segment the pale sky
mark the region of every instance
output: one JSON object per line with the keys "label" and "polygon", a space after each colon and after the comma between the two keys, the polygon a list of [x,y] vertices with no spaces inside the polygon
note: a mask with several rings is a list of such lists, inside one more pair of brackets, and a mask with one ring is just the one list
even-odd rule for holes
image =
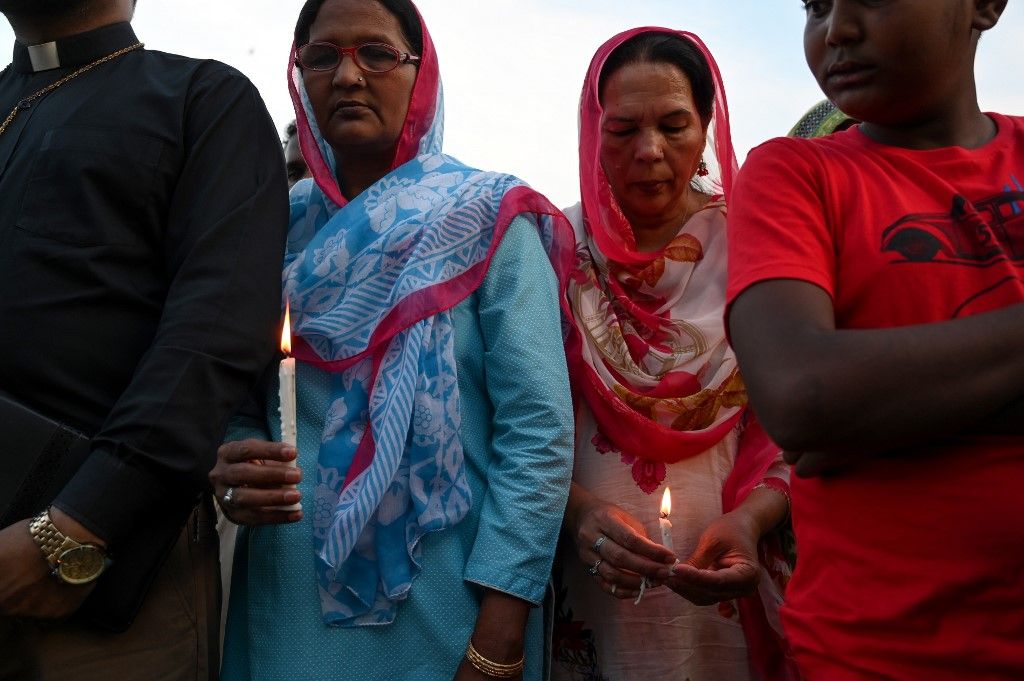
{"label": "pale sky", "polygon": [[[741,160],[750,148],[773,136],[783,135],[821,95],[805,64],[802,49],[803,10],[799,0],[417,0],[437,46],[446,98],[446,152],[480,168],[515,173],[563,207],[576,202],[578,195],[577,158],[577,105],[583,77],[594,50],[611,35],[633,26],[656,25],[692,31],[703,37],[722,68],[730,106],[734,143]],[[223,61],[241,70],[256,83],[279,129],[293,118],[285,77],[291,34],[302,0],[140,0],[133,26],[148,48]],[[1020,72],[1024,35],[1024,3],[1011,1],[999,25],[982,40],[978,65],[979,96],[983,109],[1024,116],[1024,89]],[[0,21],[0,55],[10,55],[14,38],[7,23]]]}

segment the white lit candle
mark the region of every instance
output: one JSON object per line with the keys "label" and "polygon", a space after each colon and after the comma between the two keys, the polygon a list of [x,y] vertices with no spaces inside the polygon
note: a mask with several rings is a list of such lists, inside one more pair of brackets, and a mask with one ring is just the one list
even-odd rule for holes
{"label": "white lit candle", "polygon": [[[286,310],[281,339],[281,349],[287,355],[279,364],[279,408],[281,427],[281,442],[297,448],[297,416],[296,412],[295,359],[291,356],[290,305],[286,303]],[[291,506],[281,508],[280,510],[301,510],[301,503],[297,503]],[[293,460],[287,465],[297,467],[297,461]]]}
{"label": "white lit candle", "polygon": [[671,497],[670,490],[667,486],[663,495],[661,506],[659,521],[661,536],[661,542],[665,547],[674,552],[674,547],[672,537],[672,525],[669,519],[671,511]]}
{"label": "white lit candle", "polygon": [[[661,543],[667,548],[674,553],[674,546],[672,536],[672,525],[669,519],[671,511],[671,497],[670,490],[667,486],[663,494],[659,516],[659,522],[661,538]],[[642,580],[639,593],[633,605],[639,605],[648,587],[648,582],[646,576]]]}

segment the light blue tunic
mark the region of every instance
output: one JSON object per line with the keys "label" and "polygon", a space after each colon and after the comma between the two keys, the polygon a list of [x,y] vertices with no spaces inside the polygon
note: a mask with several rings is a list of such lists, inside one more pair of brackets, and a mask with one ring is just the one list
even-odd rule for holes
{"label": "light blue tunic", "polygon": [[[312,507],[315,466],[328,405],[329,376],[300,361],[297,368],[298,438],[299,462],[306,474],[300,486],[305,507],[303,520],[293,525],[242,528],[235,557],[222,677],[226,681],[256,680],[367,681],[378,679],[451,681],[476,622],[482,585],[539,604],[545,595],[572,470],[573,416],[561,334],[556,280],[535,227],[523,218],[515,218],[498,248],[482,286],[454,309],[455,352],[461,396],[462,440],[474,503],[468,517],[451,530],[426,535],[422,541],[423,569],[391,625],[338,629],[323,625],[314,569],[312,514],[330,511]],[[533,609],[527,631],[525,680],[538,681],[546,669],[541,608]],[[280,438],[276,388],[267,404],[271,439]],[[265,430],[234,427],[228,439],[267,438]]]}

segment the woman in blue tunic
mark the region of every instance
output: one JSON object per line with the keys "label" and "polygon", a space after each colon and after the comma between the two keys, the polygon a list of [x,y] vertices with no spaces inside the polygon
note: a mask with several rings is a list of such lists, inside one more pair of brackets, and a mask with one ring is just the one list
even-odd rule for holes
{"label": "woman in blue tunic", "polygon": [[[539,604],[545,593],[571,474],[572,414],[559,311],[572,258],[572,232],[555,207],[513,177],[472,169],[441,153],[443,107],[435,50],[415,8],[406,0],[308,0],[298,21],[291,79],[301,146],[314,177],[295,186],[284,279],[296,339],[298,423],[298,450],[281,444],[275,388],[260,418],[238,419],[210,477],[230,519],[243,524],[236,553],[222,675],[224,679],[541,679],[545,662]],[[287,488],[299,471],[275,463],[296,458],[303,475],[297,491]],[[303,512],[281,510],[301,497]]]}

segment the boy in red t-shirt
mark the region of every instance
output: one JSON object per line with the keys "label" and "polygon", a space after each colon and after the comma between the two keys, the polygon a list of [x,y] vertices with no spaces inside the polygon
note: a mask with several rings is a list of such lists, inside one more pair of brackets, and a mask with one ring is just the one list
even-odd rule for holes
{"label": "boy in red t-shirt", "polygon": [[782,616],[798,663],[810,681],[886,679],[912,681],[1024,679],[1024,164],[1024,119],[980,112],[975,89],[974,60],[980,34],[996,25],[1007,0],[806,0],[805,48],[808,64],[828,98],[863,124],[823,139],[774,139],[751,152],[736,184],[730,208],[729,326],[752,401],[765,427],[796,466],[792,509],[800,556]]}

